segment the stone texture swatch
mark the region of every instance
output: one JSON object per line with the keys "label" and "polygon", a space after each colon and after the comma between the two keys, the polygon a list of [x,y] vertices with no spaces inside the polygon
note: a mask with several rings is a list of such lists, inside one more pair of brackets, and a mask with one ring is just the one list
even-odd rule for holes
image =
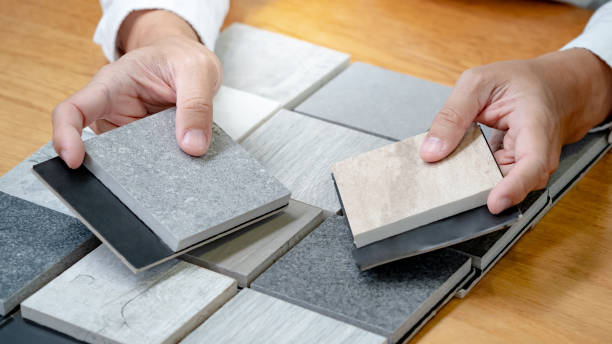
{"label": "stone texture swatch", "polygon": [[135,275],[123,265],[105,246],[100,246],[21,304],[21,310],[24,318],[84,341],[95,343],[161,343],[176,342],[200,324],[237,292],[236,282],[232,279],[211,271],[182,262],[172,261]]}
{"label": "stone texture swatch", "polygon": [[222,86],[215,97],[213,103],[213,121],[220,127],[234,140],[239,142],[276,112],[280,107],[279,103],[256,95],[228,87]]}
{"label": "stone texture swatch", "polygon": [[346,54],[283,35],[259,29],[239,23],[235,23],[222,31],[214,49],[224,68],[223,85],[256,94],[279,102],[285,107],[291,109],[303,100],[349,65],[350,57]]}
{"label": "stone texture swatch", "polygon": [[501,173],[481,131],[477,126],[471,126],[460,144],[450,156],[436,163],[426,163],[419,157],[419,151],[426,134],[424,133],[339,162],[333,165],[332,169],[339,195],[357,247],[361,247],[486,204],[489,191],[502,179]]}
{"label": "stone texture swatch", "polygon": [[281,110],[245,139],[242,144],[248,151],[264,165],[267,170],[291,190],[293,199],[318,207],[331,212],[338,212],[341,208],[331,176],[331,168],[332,164],[358,154],[389,144],[390,141],[286,110]]}
{"label": "stone texture swatch", "polygon": [[318,208],[296,201],[291,200],[287,208],[281,212],[220,239],[189,252],[180,257],[186,261],[225,274],[236,279],[240,287],[248,287],[252,280],[256,277],[318,225],[323,219],[322,211]]}
{"label": "stone texture swatch", "polygon": [[305,343],[364,343],[387,343],[386,339],[380,336],[284,301],[258,292],[251,289],[244,289],[212,316],[183,340],[182,344],[211,343]]}
{"label": "stone texture swatch", "polygon": [[178,251],[269,213],[288,204],[290,193],[279,181],[269,175],[261,165],[217,126],[213,125],[213,135],[209,149],[203,157],[192,157],[181,151],[175,139],[175,108],[145,118],[103,134],[86,142],[85,166],[135,214],[174,251]]}
{"label": "stone texture swatch", "polygon": [[453,250],[445,249],[392,263],[364,272],[360,272],[351,255],[352,237],[344,217],[332,216],[283,256],[250,285],[254,289],[384,336],[393,342],[399,340],[424,318],[432,308],[457,286],[470,271],[470,258]]}
{"label": "stone texture swatch", "polygon": [[23,300],[59,274],[98,245],[99,243],[83,225],[76,219],[66,215],[0,192],[0,315],[5,315],[13,309]]}
{"label": "stone texture swatch", "polygon": [[451,88],[403,74],[359,62],[355,62],[335,78],[325,85],[297,107],[295,111],[394,140],[401,140],[419,134],[428,130],[436,114],[442,107],[451,92]]}

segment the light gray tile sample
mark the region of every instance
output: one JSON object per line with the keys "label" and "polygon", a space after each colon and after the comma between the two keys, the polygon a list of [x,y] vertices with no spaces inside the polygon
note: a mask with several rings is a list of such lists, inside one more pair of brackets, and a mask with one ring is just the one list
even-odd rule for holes
{"label": "light gray tile sample", "polygon": [[199,248],[189,252],[181,257],[185,261],[225,274],[236,279],[240,287],[248,287],[251,282],[255,278],[311,231],[324,219],[321,209],[296,201],[291,200],[287,208],[282,212]]}
{"label": "light gray tile sample", "polygon": [[360,273],[351,255],[353,244],[352,237],[344,217],[332,216],[288,252],[251,284],[252,288],[384,336],[394,343],[407,333],[413,327],[452,290],[456,287],[470,271],[470,258],[455,251],[446,249],[395,262]]}
{"label": "light gray tile sample", "polygon": [[400,140],[423,133],[428,130],[436,114],[442,107],[451,92],[452,88],[403,74],[359,62],[355,62],[335,78],[325,85],[297,107],[295,111],[394,140]]}
{"label": "light gray tile sample", "polygon": [[243,141],[242,145],[265,166],[267,170],[291,190],[293,199],[333,212],[338,212],[341,208],[331,175],[331,167],[334,163],[356,155],[392,143],[387,140],[286,110],[281,110]]}
{"label": "light gray tile sample", "polygon": [[291,109],[302,101],[318,88],[336,75],[349,64],[350,59],[349,55],[333,50],[283,35],[259,29],[235,22],[220,34],[215,47],[215,52],[222,64],[224,70],[223,85],[235,88],[265,97],[279,102],[284,106]]}
{"label": "light gray tile sample", "polygon": [[378,343],[387,343],[386,339],[380,336],[284,301],[258,292],[251,289],[244,289],[218,311],[183,340],[181,344],[191,344],[208,342],[213,343],[291,343],[295,344],[304,343],[353,343],[357,344]]}
{"label": "light gray tile sample", "polygon": [[174,251],[180,250],[267,214],[288,204],[290,193],[279,181],[269,175],[262,165],[236,143],[221,129],[214,124],[211,145],[203,157],[192,157],[181,151],[175,139],[175,109],[173,108],[110,131],[86,142],[85,166],[137,216]]}
{"label": "light gray tile sample", "polygon": [[77,219],[9,195],[0,191],[0,315],[6,315],[22,301],[59,274],[98,245],[99,243]]}
{"label": "light gray tile sample", "polygon": [[21,304],[21,310],[24,318],[84,341],[95,343],[161,343],[176,342],[200,324],[237,292],[236,282],[230,278],[190,264],[173,260],[139,274],[134,274],[126,267],[104,246],[100,246]]}
{"label": "light gray tile sample", "polygon": [[[53,147],[53,143],[50,141],[26,159],[20,163],[0,178],[0,191],[7,193],[14,196],[68,215],[74,216],[59,199],[46,187],[35,176],[31,171],[32,166],[58,156]],[[85,140],[95,136],[90,130],[84,130],[82,137]]]}

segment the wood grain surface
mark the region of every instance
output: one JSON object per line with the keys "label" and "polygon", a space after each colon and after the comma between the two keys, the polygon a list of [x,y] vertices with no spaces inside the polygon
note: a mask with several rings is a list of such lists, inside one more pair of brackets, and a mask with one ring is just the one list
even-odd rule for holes
{"label": "wood grain surface", "polygon": [[[354,61],[362,61],[451,86],[465,68],[506,59],[526,59],[559,48],[581,32],[592,12],[566,5],[542,1],[464,1],[320,0],[233,0],[225,25],[238,21],[261,28],[289,35],[351,54]],[[570,342],[610,342],[612,338],[612,303],[612,186],[612,158],[609,154],[601,160],[500,262],[464,300],[453,300],[416,337],[421,343]],[[0,148],[0,174],[4,174],[51,138],[50,112],[57,103],[84,85],[105,61],[102,52],[91,40],[101,12],[97,1],[68,0],[51,2],[40,0],[0,0]]]}

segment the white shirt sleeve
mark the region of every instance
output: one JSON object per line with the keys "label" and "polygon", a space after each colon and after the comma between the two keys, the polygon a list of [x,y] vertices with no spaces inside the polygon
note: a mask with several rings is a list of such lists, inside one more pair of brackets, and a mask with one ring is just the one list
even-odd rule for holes
{"label": "white shirt sleeve", "polygon": [[608,2],[597,10],[590,19],[585,28],[583,33],[563,47],[561,50],[566,50],[572,48],[584,48],[596,55],[609,65],[612,69],[612,2]]}
{"label": "white shirt sleeve", "polygon": [[190,24],[199,36],[201,40],[209,49],[213,50],[221,27],[229,8],[229,0],[133,0],[127,1],[123,0],[99,0],[104,13],[94,33],[94,42],[100,45],[105,55],[110,62],[120,58],[116,40],[118,31],[122,23],[131,12],[139,10],[160,9],[170,11],[181,17]]}

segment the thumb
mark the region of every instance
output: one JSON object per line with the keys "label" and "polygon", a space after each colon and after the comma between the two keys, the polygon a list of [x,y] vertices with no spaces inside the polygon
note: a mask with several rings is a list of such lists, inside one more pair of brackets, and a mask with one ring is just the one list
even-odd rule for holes
{"label": "thumb", "polygon": [[484,107],[490,92],[489,91],[483,77],[472,70],[468,70],[461,75],[446,102],[435,118],[429,131],[420,149],[420,155],[423,160],[427,162],[433,162],[441,160],[450,154],[457,146],[463,137],[467,129]]}

